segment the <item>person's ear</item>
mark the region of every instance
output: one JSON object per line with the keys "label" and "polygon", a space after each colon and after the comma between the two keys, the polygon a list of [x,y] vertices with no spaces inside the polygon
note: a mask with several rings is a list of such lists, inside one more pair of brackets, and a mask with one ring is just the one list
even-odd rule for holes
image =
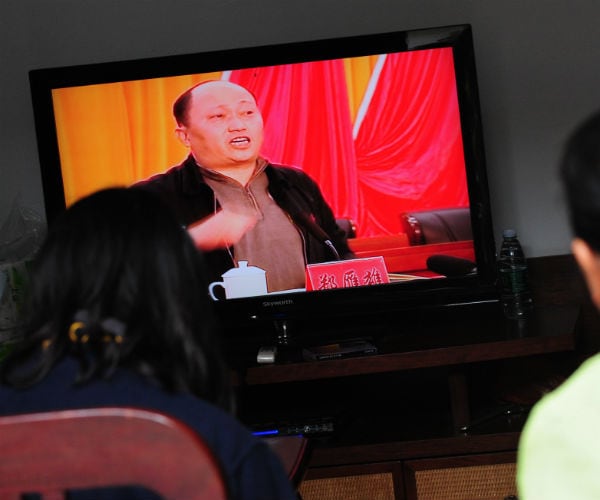
{"label": "person's ear", "polygon": [[579,266],[583,273],[592,300],[598,309],[600,309],[600,255],[593,249],[583,239],[575,238],[572,242],[571,247],[575,258]]}
{"label": "person's ear", "polygon": [[190,145],[189,134],[188,136],[187,128],[184,126],[178,126],[175,130],[176,135],[179,140],[184,146],[189,147]]}

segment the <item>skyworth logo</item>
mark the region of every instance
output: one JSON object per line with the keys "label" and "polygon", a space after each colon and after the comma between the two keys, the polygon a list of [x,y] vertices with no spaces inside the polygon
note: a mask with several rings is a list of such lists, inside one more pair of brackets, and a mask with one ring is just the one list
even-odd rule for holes
{"label": "skyworth logo", "polygon": [[293,305],[294,301],[291,299],[284,299],[286,300],[272,301],[266,301],[262,302],[262,306],[265,307],[272,307],[289,305]]}

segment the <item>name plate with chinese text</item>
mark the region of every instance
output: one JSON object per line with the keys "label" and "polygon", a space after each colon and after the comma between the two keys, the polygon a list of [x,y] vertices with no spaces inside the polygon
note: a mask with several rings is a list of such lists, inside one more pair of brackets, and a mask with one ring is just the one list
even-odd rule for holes
{"label": "name plate with chinese text", "polygon": [[389,278],[383,257],[379,256],[314,264],[310,264],[306,266],[306,290],[321,290],[373,285],[389,283]]}

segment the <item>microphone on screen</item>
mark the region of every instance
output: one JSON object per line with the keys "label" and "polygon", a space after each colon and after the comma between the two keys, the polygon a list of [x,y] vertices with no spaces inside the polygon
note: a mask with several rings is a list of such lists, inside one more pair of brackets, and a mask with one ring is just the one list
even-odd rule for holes
{"label": "microphone on screen", "polygon": [[448,277],[457,277],[466,276],[475,273],[477,269],[476,263],[470,260],[449,255],[437,254],[428,257],[426,263],[427,269],[441,275]]}
{"label": "microphone on screen", "polygon": [[335,247],[329,236],[307,213],[303,212],[298,212],[295,218],[304,225],[305,228],[315,236],[318,240],[322,242],[329,247],[336,259],[337,260],[341,260],[339,253]]}

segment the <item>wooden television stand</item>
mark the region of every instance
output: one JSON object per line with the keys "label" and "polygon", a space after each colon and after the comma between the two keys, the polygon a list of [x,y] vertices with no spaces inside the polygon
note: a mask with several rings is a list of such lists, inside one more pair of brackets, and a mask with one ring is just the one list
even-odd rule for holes
{"label": "wooden television stand", "polygon": [[[536,299],[536,307],[528,320],[517,322],[503,319],[499,304],[491,305],[474,314],[451,312],[429,321],[425,320],[404,334],[378,337],[378,354],[361,357],[315,361],[301,361],[251,366],[242,374],[241,417],[251,426],[262,418],[282,421],[311,423],[316,418],[330,418],[332,432],[317,432],[306,434],[312,440],[312,454],[300,490],[303,500],[337,498],[357,499],[376,498],[407,499],[445,498],[427,490],[431,484],[441,484],[440,488],[464,488],[464,497],[479,497],[474,488],[482,487],[502,498],[515,494],[515,461],[519,435],[529,409],[544,393],[558,385],[582,361],[577,344],[581,321],[581,305],[559,299],[552,283]],[[543,293],[555,293],[550,301]],[[565,270],[561,259],[557,269]],[[566,265],[572,271],[572,262]]]}

